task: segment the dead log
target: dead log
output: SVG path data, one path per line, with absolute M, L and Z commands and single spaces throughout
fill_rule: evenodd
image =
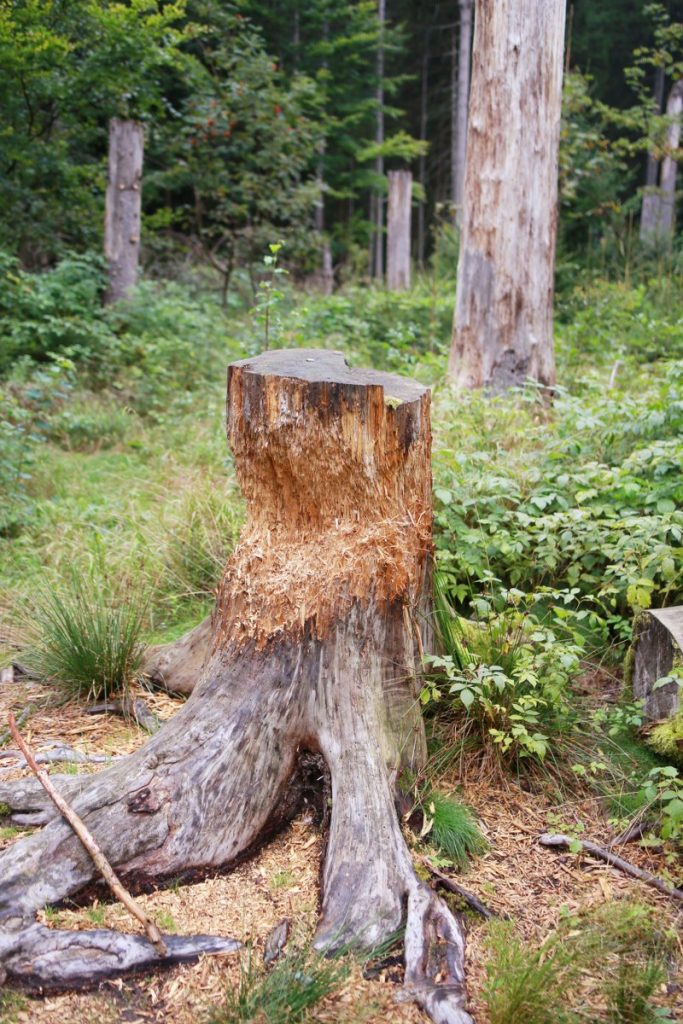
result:
M 632 686 L 634 698 L 643 699 L 645 715 L 649 721 L 657 721 L 674 715 L 680 707 L 680 686 L 674 681 L 655 688 L 657 681 L 669 675 L 675 666 L 683 666 L 683 606 L 641 611 L 633 623 L 633 641 L 626 660 L 625 671 L 626 683 Z
M 140 246 L 141 222 L 141 188 L 144 142 L 144 131 L 141 122 L 113 118 L 109 124 L 109 147 L 108 180 L 105 202 L 105 227 L 104 246 L 108 269 L 108 284 L 105 297 L 106 304 L 112 304 L 130 297 L 137 281 Z
M 228 436 L 248 510 L 248 518 L 219 590 L 207 663 L 187 703 L 137 752 L 86 781 L 69 799 L 120 873 L 150 880 L 233 863 L 275 830 L 291 810 L 296 767 L 302 755 L 322 755 L 331 776 L 332 808 L 322 881 L 322 913 L 314 942 L 317 949 L 331 951 L 353 944 L 373 949 L 405 924 L 406 992 L 441 1024 L 467 1024 L 462 928 L 443 902 L 415 874 L 394 805 L 401 772 L 420 770 L 427 750 L 419 707 L 420 651 L 429 645 L 432 555 L 429 390 L 392 374 L 349 369 L 340 353 L 302 350 L 271 352 L 230 366 L 228 386 Z M 113 959 L 95 933 L 60 933 L 61 959 L 41 958 L 42 935 L 34 922 L 37 909 L 76 893 L 94 877 L 92 863 L 62 820 L 51 820 L 44 829 L 0 853 L 0 964 L 11 978 L 29 977 L 37 960 L 45 965 L 40 984 L 68 984 L 70 956 L 83 965 L 82 945 L 91 937 L 87 960 L 90 977 L 105 975 Z M 131 957 L 143 940 L 126 937 Z

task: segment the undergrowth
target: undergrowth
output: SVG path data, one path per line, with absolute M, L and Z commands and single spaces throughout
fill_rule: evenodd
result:
M 424 821 L 422 831 L 431 845 L 462 871 L 467 870 L 471 858 L 485 853 L 488 846 L 478 826 L 472 811 L 463 803 L 433 790 L 428 792 L 421 799 Z
M 208 1024 L 293 1024 L 303 1020 L 311 1010 L 341 985 L 348 975 L 348 966 L 338 960 L 324 958 L 304 949 L 287 952 L 270 970 L 256 965 L 253 951 L 250 947 L 243 956 L 240 965 L 240 976 L 236 988 L 227 991 L 222 1005 L 213 1008 L 205 1019 Z

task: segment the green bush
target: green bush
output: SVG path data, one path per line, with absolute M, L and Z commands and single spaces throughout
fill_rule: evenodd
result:
M 449 606 L 437 575 L 437 625 L 442 654 L 427 656 L 426 661 L 434 673 L 427 677 L 421 696 L 423 705 L 444 706 L 460 718 L 463 733 L 474 733 L 480 745 L 509 764 L 517 764 L 525 759 L 543 762 L 552 740 L 572 730 L 576 719 L 569 683 L 578 673 L 584 646 L 578 633 L 561 636 L 532 610 L 537 598 L 528 599 L 522 592 L 513 590 L 503 594 L 508 606 L 498 609 L 482 596 L 471 600 L 479 615 L 478 619 L 470 620 L 456 614 Z M 566 635 L 566 625 L 558 620 L 558 625 Z
M 90 578 L 74 574 L 61 590 L 44 588 L 27 619 L 28 642 L 23 657 L 28 666 L 44 679 L 83 699 L 101 699 L 125 691 L 139 666 L 143 650 L 141 637 L 145 616 L 146 601 L 139 594 L 129 588 L 113 588 L 110 580 Z

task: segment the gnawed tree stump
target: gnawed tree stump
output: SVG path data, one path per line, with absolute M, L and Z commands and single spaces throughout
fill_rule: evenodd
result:
M 323 756 L 331 777 L 332 809 L 322 882 L 322 911 L 314 945 L 329 952 L 352 943 L 374 947 L 406 923 L 406 990 L 437 1022 L 468 1022 L 463 971 L 464 943 L 459 924 L 430 888 L 416 878 L 394 805 L 401 773 L 419 769 L 425 758 L 425 737 L 418 699 L 421 649 L 427 638 L 431 597 L 431 496 L 429 391 L 395 375 L 349 369 L 340 353 L 301 350 L 268 353 L 230 366 L 228 389 L 228 435 L 248 509 L 247 521 L 220 588 L 212 624 L 210 652 L 200 680 L 186 704 L 142 749 L 94 777 L 69 781 L 66 794 L 119 873 L 145 880 L 234 863 L 281 825 L 294 811 L 300 798 L 297 765 L 311 754 Z M 92 862 L 64 822 L 56 818 L 23 781 L 23 809 L 49 821 L 44 829 L 0 854 L 0 964 L 11 978 L 61 986 L 95 978 L 136 964 L 161 962 L 141 937 L 99 932 L 53 932 L 34 924 L 37 909 L 75 893 L 93 878 Z M 18 808 L 4 785 L 0 798 Z

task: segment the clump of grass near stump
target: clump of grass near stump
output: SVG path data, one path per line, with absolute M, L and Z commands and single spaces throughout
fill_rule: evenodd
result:
M 320 957 L 307 950 L 298 950 L 287 954 L 268 971 L 254 965 L 254 954 L 250 948 L 242 959 L 239 983 L 235 989 L 226 993 L 225 1001 L 221 1006 L 212 1008 L 204 1024 L 295 1024 L 307 1016 L 308 1011 L 332 993 L 348 976 L 348 966 L 338 960 Z
M 128 588 L 113 588 L 109 582 L 80 577 L 74 574 L 62 590 L 43 590 L 32 610 L 28 632 L 29 637 L 23 659 L 38 676 L 81 698 L 98 700 L 126 691 L 139 666 L 144 648 L 141 638 L 146 610 L 146 600 L 140 593 Z
M 469 858 L 483 854 L 489 847 L 478 826 L 473 814 L 465 804 L 436 792 L 431 792 L 423 802 L 423 809 L 426 816 L 432 823 L 428 836 L 428 841 L 446 856 L 461 870 L 467 870 Z

